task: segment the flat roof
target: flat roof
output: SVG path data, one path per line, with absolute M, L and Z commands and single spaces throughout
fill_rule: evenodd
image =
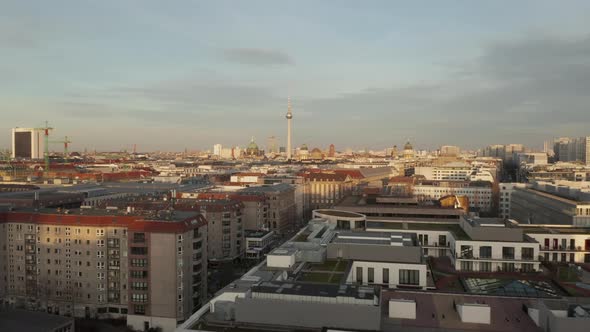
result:
M 279 184 L 268 185 L 264 185 L 247 187 L 238 191 L 239 192 L 244 192 L 248 193 L 257 192 L 282 192 L 291 190 L 294 188 L 293 185 L 284 183 L 277 183 Z
M 353 297 L 359 299 L 372 299 L 379 294 L 375 287 L 340 284 L 322 284 L 300 283 L 282 282 L 274 281 L 272 282 L 263 282 L 252 287 L 252 292 L 265 293 L 270 293 L 288 295 L 313 296 L 324 297 L 339 297 L 337 296 Z
M 73 318 L 57 315 L 48 314 L 43 312 L 14 309 L 8 310 L 0 310 L 0 331 L 5 332 L 46 332 L 65 325 L 66 324 L 74 321 Z
M 261 238 L 271 233 L 273 231 L 259 230 L 248 230 L 248 229 L 244 231 L 246 239 L 247 238 Z
M 355 218 L 360 217 L 364 217 L 364 215 L 359 213 L 347 211 L 338 210 L 324 209 L 320 209 L 318 210 L 314 210 L 314 213 L 315 212 L 331 216 L 342 217 Z
M 417 304 L 416 319 L 398 319 L 388 318 L 388 310 L 383 310 L 382 331 L 434 331 L 438 330 L 445 331 L 454 331 L 458 330 L 465 331 L 478 331 L 527 332 L 540 331 L 532 319 L 522 309 L 523 305 L 530 305 L 536 300 L 481 296 L 476 296 L 464 294 L 456 294 L 425 292 L 418 292 L 398 290 L 387 290 L 382 292 L 382 308 L 388 308 L 388 303 L 390 299 L 414 300 Z M 491 309 L 491 320 L 489 325 L 463 322 L 454 308 L 454 304 L 467 304 L 471 303 L 488 305 Z
M 421 230 L 428 231 L 446 231 L 450 232 L 459 240 L 470 240 L 470 238 L 461 227 L 458 223 L 426 223 L 418 222 L 414 223 L 408 222 L 392 222 L 373 220 L 369 220 L 371 221 L 367 221 L 367 228 L 407 230 L 413 230 L 417 231 Z M 380 227 L 374 223 L 379 223 L 380 225 L 386 227 Z
M 298 250 L 297 248 L 289 247 L 280 247 L 271 251 L 268 255 L 281 256 L 290 256 L 295 254 Z
M 561 202 L 573 205 L 586 204 L 590 204 L 590 202 L 586 201 L 578 201 L 560 196 L 556 193 L 553 193 L 544 191 L 534 188 L 526 188 L 514 187 L 515 191 L 520 191 L 530 193 L 534 193 L 544 197 L 560 201 Z
M 337 233 L 336 237 L 331 241 L 334 243 L 346 243 L 357 244 L 380 245 L 385 245 L 389 246 L 393 245 L 404 246 L 414 246 L 411 234 L 399 232 L 384 232 L 348 231 Z

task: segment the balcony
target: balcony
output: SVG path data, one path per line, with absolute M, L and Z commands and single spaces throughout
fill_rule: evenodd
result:
M 448 248 L 450 247 L 450 243 L 441 243 L 435 242 L 432 244 L 420 244 L 422 247 L 427 248 Z
M 567 246 L 560 246 L 556 247 L 548 246 L 543 246 L 542 248 L 541 246 L 541 251 L 563 251 L 582 252 L 590 252 L 590 248 L 586 248 L 579 246 L 575 247 Z
M 515 262 L 522 261 L 532 262 L 536 261 L 534 257 L 528 257 L 526 256 L 521 258 L 517 258 L 513 256 L 506 255 L 501 258 L 494 258 L 487 256 L 476 256 L 478 257 L 471 255 L 458 255 L 453 253 L 453 257 L 456 259 L 470 260 L 487 261 L 496 261 L 500 262 L 505 261 Z

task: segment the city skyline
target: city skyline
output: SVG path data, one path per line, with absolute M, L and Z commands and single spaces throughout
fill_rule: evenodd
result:
M 213 144 L 245 145 L 253 135 L 261 146 L 268 136 L 277 136 L 279 146 L 286 146 L 285 117 L 288 94 L 293 98 L 293 146 L 326 147 L 333 142 L 340 150 L 346 147 L 379 149 L 403 144 L 408 137 L 416 147 L 433 149 L 444 143 L 473 149 L 492 144 L 521 143 L 538 149 L 550 137 L 588 135 L 585 124 L 590 120 L 586 87 L 590 81 L 590 39 L 584 15 L 590 4 L 581 1 L 570 7 L 546 1 L 476 4 L 465 1 L 437 4 L 374 3 L 369 7 L 349 2 L 299 2 L 295 5 L 256 1 L 244 4 L 219 1 L 214 4 L 185 2 L 173 6 L 151 2 L 104 2 L 88 5 L 64 1 L 48 4 L 7 2 L 0 16 L 0 110 L 0 148 L 9 148 L 11 127 L 39 127 L 46 119 L 56 128 L 52 137 L 72 137 L 71 149 L 131 150 L 135 143 L 141 151 L 211 149 Z

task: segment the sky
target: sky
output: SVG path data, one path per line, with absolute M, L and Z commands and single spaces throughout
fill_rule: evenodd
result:
M 473 149 L 490 144 L 520 143 L 540 148 L 545 140 L 561 136 L 590 136 L 590 23 L 587 18 L 590 1 L 509 0 L 487 1 L 338 1 L 334 0 L 262 1 L 186 1 L 112 0 L 90 1 L 44 1 L 0 0 L 0 148 L 10 148 L 10 127 L 41 127 L 46 119 L 54 129 L 52 139 L 70 136 L 72 150 L 131 150 L 136 143 L 138 151 L 212 149 L 212 144 L 247 146 L 252 136 L 263 148 L 269 135 L 278 136 L 280 146 L 286 145 L 286 123 L 287 97 L 291 96 L 293 111 L 293 141 L 296 146 L 303 144 L 324 149 L 333 142 L 339 151 L 347 147 L 379 149 L 403 144 L 409 139 L 416 148 L 430 149 L 447 144 Z

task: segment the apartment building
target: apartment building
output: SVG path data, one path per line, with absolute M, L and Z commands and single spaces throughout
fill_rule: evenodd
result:
M 535 227 L 536 226 L 523 225 L 523 231 L 530 237 L 534 239 L 538 242 L 540 247 L 539 251 L 540 259 L 544 261 L 558 263 L 590 263 L 590 229 L 585 228 L 547 226 Z
M 311 209 L 330 208 L 336 204 L 344 197 L 352 193 L 353 185 L 352 179 L 349 175 L 344 173 L 324 172 L 314 172 L 303 175 L 309 184 L 309 190 L 311 205 Z
M 522 224 L 554 224 L 586 227 L 590 225 L 590 201 L 568 198 L 563 194 L 559 192 L 548 192 L 545 188 L 535 187 L 529 188 L 515 188 L 510 196 L 510 216 Z
M 474 182 L 468 181 L 418 181 L 413 187 L 413 195 L 420 200 L 437 200 L 445 196 L 451 195 L 462 196 L 466 196 L 469 201 L 469 206 L 471 210 L 482 212 L 490 212 L 494 206 L 493 201 L 493 192 L 492 183 L 481 181 Z
M 245 248 L 244 236 L 243 215 L 244 204 L 225 195 L 205 195 L 204 199 L 182 198 L 171 198 L 175 197 L 198 197 L 198 194 L 179 194 L 161 197 L 143 196 L 121 198 L 108 201 L 108 208 L 127 209 L 134 212 L 149 211 L 177 211 L 199 213 L 208 221 L 208 262 L 223 261 L 230 261 L 243 256 Z
M 579 137 L 575 138 L 565 137 L 557 139 L 554 146 L 555 157 L 557 161 L 572 162 L 579 162 L 583 163 L 587 165 L 590 164 L 590 136 L 585 137 Z
M 224 192 L 216 192 L 206 191 L 204 192 L 194 192 L 178 193 L 178 198 L 195 199 L 202 201 L 221 200 L 225 200 L 229 199 L 241 202 L 243 206 L 242 219 L 244 229 L 253 230 L 269 229 L 268 214 L 269 205 L 267 197 L 264 193 L 258 193 Z
M 239 194 L 254 194 L 261 193 L 265 195 L 268 203 L 267 223 L 268 227 L 266 229 L 270 230 L 278 234 L 283 234 L 291 230 L 298 229 L 300 226 L 301 221 L 297 221 L 296 218 L 295 187 L 292 185 L 284 183 L 278 183 L 278 184 L 247 187 L 238 191 Z
M 463 162 L 453 162 L 444 165 L 436 166 L 423 166 L 415 167 L 415 175 L 420 175 L 424 176 L 428 180 L 467 180 L 472 171 L 472 167 L 470 164 Z
M 204 200 L 182 199 L 176 203 L 176 209 L 189 211 L 194 210 L 199 211 L 206 219 L 208 223 L 208 258 L 209 262 L 224 261 L 231 261 L 243 256 L 245 251 L 245 244 L 243 220 L 243 204 L 236 200 L 226 199 Z
M 507 219 L 512 218 L 510 211 L 511 205 L 511 196 L 515 188 L 525 188 L 528 186 L 524 183 L 499 183 L 499 204 L 498 215 L 502 218 Z
M 349 284 L 368 285 L 381 285 L 388 288 L 406 287 L 407 288 L 426 289 L 428 284 L 427 277 L 427 265 L 423 258 L 422 252 L 414 234 L 390 232 L 363 232 L 339 231 L 327 247 L 327 260 L 348 260 L 352 261 L 350 266 L 349 273 L 345 275 L 345 282 Z
M 539 256 L 539 243 L 524 234 L 523 229 L 515 227 L 509 222 L 496 218 L 482 218 L 474 219 L 465 217 L 461 219 L 460 224 L 468 239 L 451 239 L 451 258 L 456 270 L 465 271 L 494 272 L 498 271 L 507 272 L 530 272 L 539 271 L 540 267 Z
M 207 222 L 203 216 L 195 212 L 145 211 L 134 213 L 125 211 L 86 208 L 66 211 L 47 210 L 24 212 L 0 212 L 0 295 L 4 304 L 56 314 L 95 318 L 127 318 L 127 324 L 141 330 L 158 326 L 165 331 L 173 331 L 177 323 L 189 317 L 206 300 L 207 282 Z

